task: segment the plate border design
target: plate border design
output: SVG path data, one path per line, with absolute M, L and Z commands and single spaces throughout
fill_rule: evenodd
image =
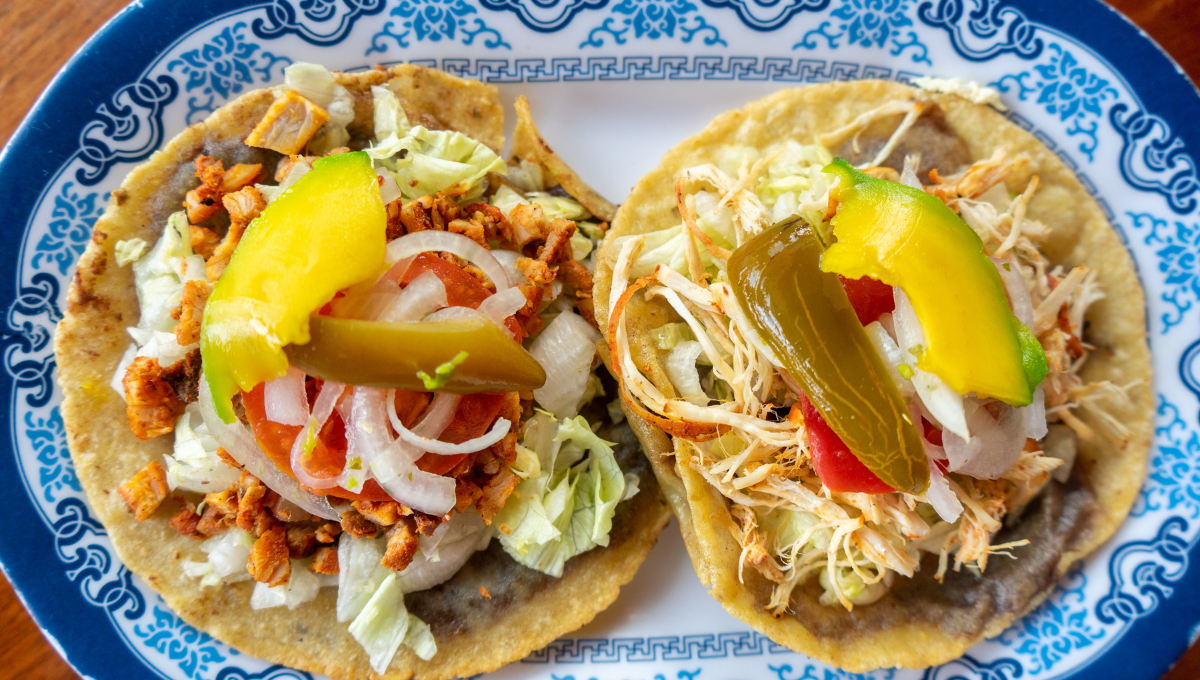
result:
M 24 486 L 53 536 L 54 553 L 85 602 L 103 610 L 115 626 L 117 617 L 136 621 L 163 606 L 149 603 L 132 576 L 114 557 L 103 529 L 73 492 L 79 492 L 65 453 L 65 436 L 54 400 L 54 358 L 49 346 L 65 291 L 63 262 L 77 257 L 84 244 L 76 235 L 90 232 L 101 193 L 93 190 L 117 164 L 142 161 L 162 144 L 164 113 L 188 88 L 182 73 L 156 73 L 170 51 L 165 51 L 135 79 L 102 100 L 80 131 L 77 147 L 45 185 L 23 230 L 17 275 L 0 342 L 12 395 L 9 404 L 13 452 L 20 451 L 21 423 L 42 467 L 35 482 L 18 466 Z M 887 0 L 900 4 L 925 26 L 942 30 L 958 57 L 981 63 L 1011 54 L 1031 64 L 1060 41 L 1084 52 L 1115 74 L 1127 98 L 1101 99 L 1108 112 L 1087 122 L 1106 121 L 1120 136 L 1120 173 L 1128 187 L 1162 198 L 1179 219 L 1196 213 L 1200 188 L 1196 161 L 1164 115 L 1144 108 L 1137 92 L 1101 54 L 1054 27 L 1030 19 L 1012 2 L 991 0 Z M 731 54 L 647 55 L 499 58 L 491 56 L 414 61 L 491 83 L 632 80 L 735 80 L 803 83 L 875 77 L 909 81 L 918 72 L 848 60 L 807 58 L 802 52 L 789 57 L 739 57 Z M 1189 556 L 1200 538 L 1193 520 L 1169 513 L 1152 538 L 1126 541 L 1114 550 L 1107 564 L 1109 591 L 1082 610 L 1115 629 L 1073 673 L 1106 654 L 1138 620 L 1152 616 L 1188 575 Z M 524 660 L 529 664 L 582 663 L 605 663 L 705 659 L 789 653 L 757 632 L 681 636 L 559 640 Z M 199 31 L 242 14 L 265 12 L 250 22 L 252 35 L 264 41 L 295 36 L 314 46 L 334 46 L 346 38 L 360 19 L 384 13 L 392 0 L 270 0 L 207 19 L 172 44 L 172 48 Z M 817 13 L 831 8 L 831 0 L 702 0 L 704 7 L 734 11 L 747 29 L 774 31 L 802 12 Z M 542 0 L 477 0 L 480 9 L 515 16 L 532 32 L 550 33 L 565 29 L 583 10 L 604 8 L 609 0 L 573 0 L 559 21 L 538 24 L 527 6 Z M 924 678 L 970 677 L 1005 680 L 1022 676 L 1025 667 L 1017 657 L 998 656 L 988 661 L 969 656 L 925 672 Z M 216 671 L 215 680 L 279 680 L 312 677 L 307 673 L 261 663 L 257 672 L 229 664 Z M 1200 398 L 1200 339 L 1182 351 L 1177 374 L 1184 387 Z M 1099 192 L 1069 151 L 1014 111 L 1009 119 L 1036 134 L 1073 168 L 1093 196 Z M 47 200 L 55 200 L 59 223 L 33 245 L 34 216 Z M 1190 285 L 1200 292 L 1195 269 L 1199 238 L 1170 246 L 1192 262 Z M 750 10 L 784 1 L 784 19 L 773 24 L 756 19 Z M 204 635 L 179 622 L 154 631 L 177 640 Z M 1163 324 L 1161 337 L 1192 316 L 1199 305 L 1177 306 L 1178 321 Z M 190 679 L 207 680 L 208 666 L 185 654 Z M 1186 434 L 1196 441 L 1196 427 L 1180 418 L 1179 408 L 1161 396 L 1159 404 L 1172 407 Z M 1030 616 L 1068 605 L 1062 595 L 1062 590 Z M 1119 234 L 1127 234 L 1105 199 L 1097 196 Z M 125 638 L 124 643 L 156 674 L 155 663 Z M 1149 482 L 1134 510 L 1148 513 Z M 791 665 L 769 668 L 783 680 Z M 38 497 L 53 505 L 54 517 L 45 514 Z M 25 265 L 28 246 L 37 250 L 28 271 Z M 62 178 L 75 161 L 74 184 Z M 1187 501 L 1195 521 L 1200 502 Z M 1161 460 L 1157 438 L 1151 463 Z M 1137 259 L 1139 245 L 1125 241 Z M 1188 274 L 1162 269 L 1168 278 Z M 837 10 L 859 0 L 842 0 Z M 1092 154 L 1080 148 L 1090 165 Z

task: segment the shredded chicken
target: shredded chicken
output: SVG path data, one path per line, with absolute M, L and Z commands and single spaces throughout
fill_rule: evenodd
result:
M 205 227 L 194 224 L 189 224 L 189 239 L 192 250 L 206 260 L 210 257 L 221 238 L 217 233 Z
M 329 115 L 324 109 L 305 98 L 294 90 L 289 90 L 282 96 L 277 98 L 260 121 L 246 138 L 245 143 L 249 146 L 271 149 L 283 154 L 299 154 L 329 119 Z
M 129 506 L 137 521 L 141 522 L 152 516 L 167 496 L 169 490 L 164 469 L 157 461 L 152 461 L 130 479 L 118 488 L 118 493 Z
M 175 422 L 187 404 L 178 397 L 175 391 L 165 379 L 165 372 L 156 358 L 137 356 L 127 368 L 122 383 L 125 393 L 129 426 L 134 435 L 144 441 L 173 431 Z

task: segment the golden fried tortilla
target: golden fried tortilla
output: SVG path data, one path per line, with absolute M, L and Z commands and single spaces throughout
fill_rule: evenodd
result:
M 181 560 L 204 560 L 198 541 L 182 536 L 167 525 L 178 504 L 168 499 L 151 519 L 139 524 L 116 490 L 137 471 L 171 451 L 173 436 L 163 436 L 142 443 L 126 427 L 125 402 L 108 384 L 129 341 L 124 328 L 136 324 L 140 314 L 130 267 L 116 267 L 113 250 L 118 241 L 138 237 L 155 243 L 171 213 L 180 210 L 185 193 L 197 185 L 192 160 L 204 153 L 225 163 L 262 163 L 270 178 L 281 155 L 241 143 L 274 99 L 270 90 L 249 92 L 183 132 L 128 176 L 101 217 L 70 288 L 67 313 L 55 336 L 58 376 L 64 395 L 62 410 L 74 465 L 98 519 L 103 523 L 124 565 L 140 576 L 188 623 L 251 656 L 311 672 L 345 679 L 376 678 L 437 680 L 475 675 L 511 662 L 582 626 L 612 603 L 643 561 L 670 516 L 653 475 L 627 426 L 606 426 L 597 434 L 618 444 L 615 455 L 623 470 L 639 475 L 640 493 L 619 505 L 607 548 L 599 548 L 569 560 L 560 579 L 517 565 L 494 540 L 489 550 L 476 553 L 455 577 L 433 589 L 405 596 L 408 609 L 430 625 L 438 646 L 437 656 L 425 663 L 403 646 L 384 676 L 371 671 L 366 654 L 335 615 L 336 589 L 323 589 L 317 599 L 290 611 L 283 607 L 254 611 L 248 605 L 254 581 L 206 589 L 182 573 Z M 433 128 L 459 130 L 500 152 L 503 145 L 503 114 L 496 88 L 405 63 L 389 70 L 337 75 L 338 82 L 355 94 L 356 120 L 349 128 L 355 148 L 366 145 L 374 131 L 370 86 L 391 82 L 411 121 Z
M 1101 438 L 1082 442 L 1068 483 L 1052 482 L 1012 525 L 1000 531 L 995 543 L 1029 538 L 1031 545 L 1012 550 L 1017 560 L 994 558 L 983 575 L 949 572 L 943 585 L 935 582 L 936 556 L 927 554 L 915 579 L 897 577 L 891 590 L 880 602 L 847 610 L 819 605 L 816 578 L 793 593 L 790 611 L 776 620 L 765 608 L 773 585 L 753 569 L 744 569 L 744 584 L 738 577 L 740 546 L 725 528 L 729 520 L 726 500 L 689 466 L 689 448 L 673 446 L 667 435 L 641 421 L 634 426 L 680 524 L 693 564 L 701 581 L 728 611 L 778 643 L 816 659 L 855 672 L 893 666 L 924 667 L 957 658 L 982 639 L 996 635 L 1043 600 L 1064 572 L 1110 537 L 1125 518 L 1145 476 L 1145 463 L 1152 435 L 1152 390 L 1135 390 L 1133 408 L 1113 414 L 1133 432 L 1124 448 Z M 989 107 L 941 94 L 925 96 L 941 110 L 923 117 L 884 165 L 900 169 L 906 151 L 922 151 L 921 177 L 933 166 L 946 174 L 966 163 L 990 157 L 997 147 L 1028 155 L 1030 164 L 1007 188 L 1020 193 L 1034 174 L 1042 181 L 1027 214 L 1049 226 L 1052 232 L 1041 249 L 1054 264 L 1085 264 L 1097 272 L 1107 298 L 1087 311 L 1086 339 L 1096 346 L 1082 374 L 1086 381 L 1110 380 L 1119 385 L 1151 376 L 1143 293 L 1131 259 L 1099 207 L 1066 165 L 1040 142 Z M 658 167 L 640 180 L 622 206 L 600 252 L 595 293 L 597 318 L 606 323 L 617 237 L 667 229 L 680 223 L 672 185 L 681 169 L 713 161 L 726 144 L 750 145 L 760 151 L 787 138 L 806 144 L 886 102 L 913 96 L 914 89 L 894 82 L 864 81 L 788 89 L 715 118 L 706 129 L 667 152 Z M 633 299 L 626 317 L 634 360 L 664 394 L 675 394 L 665 374 L 665 353 L 655 348 L 648 330 L 671 320 L 668 308 Z M 866 130 L 856 153 L 849 140 L 833 151 L 855 162 L 871 158 L 894 129 L 899 117 Z

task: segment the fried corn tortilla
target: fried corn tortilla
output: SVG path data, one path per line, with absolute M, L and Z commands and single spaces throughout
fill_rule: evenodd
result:
M 925 667 L 957 658 L 976 642 L 996 635 L 1044 600 L 1062 574 L 1110 537 L 1125 518 L 1145 476 L 1145 463 L 1152 435 L 1152 389 L 1136 390 L 1131 408 L 1113 414 L 1133 432 L 1123 448 L 1101 437 L 1082 442 L 1068 483 L 1053 482 L 994 538 L 995 544 L 1028 538 L 1030 545 L 1012 550 L 1017 559 L 994 558 L 983 575 L 951 571 L 941 585 L 934 580 L 938 555 L 926 554 L 914 578 L 897 577 L 889 593 L 878 602 L 850 610 L 818 604 L 819 587 L 813 578 L 793 592 L 789 610 L 776 619 L 763 607 L 771 597 L 772 583 L 749 567 L 738 578 L 741 547 L 727 528 L 732 523 L 726 499 L 690 467 L 692 447 L 675 446 L 667 435 L 641 420 L 633 425 L 678 519 L 698 578 L 728 611 L 778 643 L 816 659 L 855 672 L 885 667 Z M 1096 347 L 1082 373 L 1086 381 L 1110 380 L 1122 384 L 1152 375 L 1146 338 L 1144 296 L 1132 260 L 1097 204 L 1066 165 L 1046 147 L 991 108 L 952 95 L 925 94 L 938 108 L 921 118 L 883 165 L 900 169 L 907 153 L 922 152 L 919 177 L 935 167 L 945 175 L 970 162 L 988 158 L 997 147 L 1028 156 L 1029 165 L 1006 186 L 1010 192 L 1022 192 L 1034 174 L 1042 181 L 1027 214 L 1052 229 L 1041 250 L 1054 264 L 1085 264 L 1096 272 L 1107 297 L 1087 312 L 1086 339 Z M 861 81 L 785 90 L 714 119 L 706 129 L 669 150 L 657 168 L 640 180 L 620 210 L 600 252 L 596 280 L 597 317 L 606 323 L 618 237 L 672 228 L 681 222 L 672 186 L 681 169 L 713 161 L 725 144 L 749 145 L 760 150 L 789 138 L 805 144 L 888 102 L 912 97 L 914 89 L 893 82 Z M 626 314 L 633 360 L 665 395 L 676 394 L 665 372 L 666 352 L 656 348 L 649 330 L 673 320 L 666 305 L 647 303 L 636 296 Z M 867 127 L 856 142 L 848 137 L 830 151 L 857 163 L 872 158 L 893 132 L 900 115 Z
M 172 436 L 139 441 L 126 425 L 125 402 L 108 384 L 129 341 L 125 328 L 138 322 L 139 312 L 131 268 L 115 266 L 115 243 L 137 237 L 156 242 L 170 214 L 179 210 L 186 191 L 194 187 L 193 158 L 204 153 L 226 163 L 262 163 L 270 177 L 282 155 L 242 143 L 274 99 L 270 90 L 249 92 L 183 132 L 127 177 L 99 221 L 70 288 L 67 312 L 55 335 L 58 376 L 64 395 L 62 410 L 74 465 L 98 519 L 103 523 L 122 562 L 151 586 L 186 622 L 247 654 L 303 670 L 339 678 L 455 678 L 479 674 L 518 659 L 581 626 L 611 604 L 645 558 L 670 515 L 651 472 L 627 426 L 605 426 L 596 433 L 618 444 L 615 455 L 622 469 L 639 475 L 640 493 L 618 507 L 608 545 L 570 559 L 560 579 L 518 565 L 494 541 L 487 551 L 477 552 L 452 579 L 429 590 L 406 595 L 407 609 L 430 625 L 440 651 L 429 661 L 422 661 L 404 646 L 384 676 L 371 671 L 366 653 L 335 616 L 336 590 L 324 589 L 315 600 L 290 611 L 282 607 L 252 611 L 248 604 L 255 581 L 205 588 L 182 573 L 182 560 L 203 560 L 198 541 L 182 536 L 167 524 L 175 504 L 167 503 L 149 520 L 138 523 L 116 489 L 142 467 L 171 451 Z M 334 75 L 355 97 L 356 121 L 349 126 L 353 146 L 366 146 L 373 132 L 371 86 L 391 82 L 410 119 L 432 129 L 455 129 L 500 151 L 503 144 L 503 113 L 495 88 L 410 64 L 388 70 Z M 601 405 L 589 421 L 608 420 Z

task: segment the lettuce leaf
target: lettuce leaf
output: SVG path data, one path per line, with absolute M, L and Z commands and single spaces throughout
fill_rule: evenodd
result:
M 423 621 L 409 612 L 408 617 L 408 627 L 402 644 L 412 649 L 419 658 L 426 661 L 430 660 L 437 652 L 437 645 L 429 626 Z
M 200 585 L 206 587 L 242 581 L 252 578 L 247 569 L 247 564 L 255 539 L 252 533 L 233 527 L 223 534 L 206 540 L 200 545 L 200 550 L 208 556 L 204 563 L 185 559 L 181 565 L 186 576 L 200 579 Z
M 461 200 L 468 201 L 481 195 L 484 187 L 482 181 L 488 172 L 505 173 L 506 167 L 503 161 L 487 146 L 459 132 L 443 130 L 430 130 L 421 125 L 411 126 L 397 98 L 388 88 L 374 87 L 376 144 L 365 151 L 392 173 L 404 197 L 410 199 L 454 188 Z
M 176 421 L 173 455 L 164 455 L 167 465 L 167 480 L 170 489 L 206 493 L 224 490 L 239 481 L 240 472 L 223 462 L 217 454 L 218 442 L 211 435 L 201 417 L 199 405 L 195 403 L 188 405 Z M 199 423 L 194 429 L 191 425 L 192 421 Z
M 183 259 L 193 255 L 190 243 L 190 234 L 185 212 L 179 211 L 170 216 L 162 235 L 151 250 L 132 264 L 136 292 L 139 300 L 140 318 L 137 328 L 142 331 L 172 332 L 177 321 L 171 317 L 171 312 L 181 301 L 184 280 L 180 274 Z M 201 262 L 199 269 L 201 274 L 204 270 Z
M 557 421 L 547 413 L 539 412 L 528 422 L 520 445 L 538 454 L 540 473 L 523 480 L 494 521 L 494 525 L 502 527 L 500 541 L 506 552 L 521 564 L 556 577 L 561 576 L 566 560 L 598 546 L 607 546 L 617 503 L 628 497 L 626 479 L 616 462 L 611 444 L 598 437 L 582 416 Z
M 405 639 L 409 627 L 410 615 L 405 608 L 402 591 L 396 583 L 396 575 L 390 572 L 367 601 L 349 626 L 349 632 L 368 654 L 371 668 L 380 675 L 386 671 L 397 650 Z

